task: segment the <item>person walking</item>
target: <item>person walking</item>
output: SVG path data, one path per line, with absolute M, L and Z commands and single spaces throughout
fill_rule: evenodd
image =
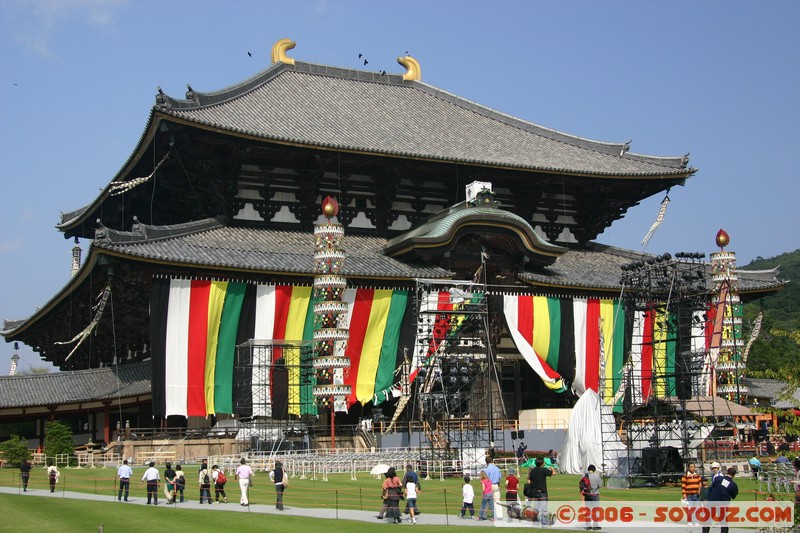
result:
M 223 504 L 228 502 L 225 490 L 225 485 L 227 481 L 226 475 L 222 469 L 220 469 L 218 465 L 213 465 L 211 475 L 215 490 L 215 503 L 219 505 L 220 499 L 220 494 L 223 498 Z
M 544 459 L 538 456 L 535 461 L 535 467 L 531 469 L 528 476 L 528 480 L 534 504 L 534 509 L 537 513 L 540 524 L 545 525 L 549 525 L 552 521 L 548 515 L 548 499 L 547 478 L 556 474 L 555 469 L 551 467 L 547 468 L 544 467 Z
M 500 486 L 500 480 L 502 476 L 500 469 L 493 463 L 493 459 L 491 456 L 487 456 L 486 460 L 487 466 L 485 470 L 488 477 L 492 485 L 493 509 L 493 517 L 496 519 L 502 519 L 503 517 L 502 509 L 500 503 L 501 499 Z
M 470 483 L 471 479 L 469 475 L 465 475 L 463 479 L 464 483 L 462 487 L 462 506 L 460 516 L 460 518 L 466 518 L 466 511 L 469 510 L 470 516 L 471 518 L 475 519 L 474 498 L 474 490 Z
M 239 484 L 241 493 L 240 498 L 240 505 L 245 506 L 249 506 L 249 500 L 248 495 L 249 489 L 252 485 L 252 478 L 254 474 L 250 466 L 246 464 L 246 461 L 243 457 L 240 462 L 240 466 L 237 468 L 235 476 Z
M 485 470 L 480 472 L 481 491 L 482 497 L 481 506 L 479 512 L 479 520 L 487 520 L 487 511 L 492 511 L 493 521 L 495 517 L 494 510 L 495 512 L 492 484 Z
M 165 465 L 164 478 L 165 483 L 164 488 L 164 492 L 167 502 L 167 504 L 174 503 L 175 489 L 175 481 L 176 471 L 172 469 L 171 463 L 167 462 Z
M 274 470 L 273 471 L 273 480 L 276 492 L 276 509 L 280 511 L 284 511 L 283 498 L 283 494 L 288 484 L 288 476 L 284 470 L 283 465 L 281 461 L 276 461 Z
M 595 465 L 591 464 L 587 468 L 587 475 L 589 479 L 589 484 L 588 491 L 584 495 L 584 500 L 588 508 L 592 509 L 598 507 L 598 503 L 600 500 L 600 489 L 602 485 L 602 478 L 597 474 Z M 587 524 L 586 529 L 600 530 L 601 528 L 598 523 L 594 521 L 595 513 L 590 510 L 590 514 L 593 519 L 591 524 Z
M 147 482 L 147 504 L 151 505 L 151 500 L 154 505 L 158 505 L 158 482 L 160 478 L 160 475 L 158 471 L 155 467 L 155 462 L 151 461 L 148 468 L 145 472 L 142 478 L 142 482 Z
M 418 474 L 414 471 L 413 467 L 410 463 L 406 465 L 406 471 L 402 480 L 402 486 L 405 487 L 410 482 L 414 483 L 417 488 L 417 492 L 421 492 L 421 485 L 420 480 Z M 410 514 L 410 504 L 407 498 L 404 513 L 405 514 Z M 414 516 L 421 514 L 416 506 L 416 501 L 415 503 L 414 512 Z
M 49 481 L 50 491 L 52 494 L 55 490 L 55 486 L 60 476 L 60 473 L 56 465 L 54 464 L 51 458 L 50 463 L 47 469 L 48 479 Z
M 709 489 L 709 494 L 707 503 L 709 507 L 723 507 L 738 495 L 738 486 L 733 480 L 736 473 L 736 468 L 728 468 L 726 474 L 721 475 L 714 478 Z M 721 533 L 728 533 L 729 527 L 725 521 L 721 522 Z M 709 533 L 711 526 L 702 526 L 702 533 Z
M 123 489 L 124 491 L 124 501 L 127 502 L 129 494 L 130 480 L 132 476 L 132 470 L 128 463 L 127 458 L 118 469 L 117 475 L 119 480 L 118 501 L 122 501 L 123 497 Z
M 32 468 L 30 462 L 26 459 L 20 464 L 20 474 L 23 490 L 23 492 L 27 492 L 27 488 L 30 476 L 31 468 Z
M 207 503 L 212 504 L 210 489 L 212 481 L 210 473 L 208 468 L 199 470 L 199 476 L 198 480 L 200 489 L 200 504 Z
M 417 504 L 417 497 L 419 489 L 417 483 L 407 477 L 407 480 L 404 486 L 406 500 L 410 515 L 408 521 L 413 524 L 416 524 L 416 514 L 415 512 Z
M 385 474 L 385 478 L 382 484 L 382 494 L 385 504 L 385 510 L 383 514 L 383 518 L 391 518 L 394 523 L 401 523 L 399 505 L 399 501 L 402 495 L 402 483 L 400 479 L 397 475 L 394 467 L 390 467 Z
M 703 480 L 701 475 L 696 472 L 696 465 L 693 461 L 688 464 L 687 472 L 681 477 L 681 488 L 682 500 L 687 507 L 692 507 L 696 509 L 699 505 L 700 497 L 700 491 Z M 692 514 L 688 523 L 690 527 L 694 525 L 692 521 L 694 515 Z
M 186 483 L 185 474 L 182 470 L 181 465 L 176 465 L 175 470 L 175 490 L 176 492 L 173 501 L 179 497 L 179 502 L 182 503 L 184 502 L 184 492 Z

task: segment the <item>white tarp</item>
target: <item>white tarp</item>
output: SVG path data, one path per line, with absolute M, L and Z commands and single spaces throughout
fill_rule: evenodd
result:
M 564 444 L 558 453 L 558 462 L 560 473 L 579 474 L 586 472 L 587 465 L 594 464 L 599 472 L 603 470 L 603 449 L 605 448 L 607 457 L 617 455 L 616 451 L 626 449 L 617 434 L 613 415 L 609 406 L 603 405 L 601 410 L 601 399 L 594 390 L 589 389 L 580 396 L 573 409 Z M 609 469 L 613 470 L 613 465 L 605 465 Z

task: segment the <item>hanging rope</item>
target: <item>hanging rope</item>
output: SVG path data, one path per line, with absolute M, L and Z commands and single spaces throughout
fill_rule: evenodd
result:
M 669 189 L 667 193 L 662 201 L 658 214 L 655 221 L 650 228 L 645 236 L 642 241 L 642 245 L 646 247 L 650 239 L 655 232 L 662 223 L 664 219 L 665 213 L 670 200 L 668 195 Z
M 157 164 L 153 170 L 149 175 L 132 179 L 128 181 L 115 183 L 111 184 L 110 192 L 111 196 L 116 196 L 124 193 L 152 179 L 158 169 L 169 157 L 169 152 L 167 152 Z

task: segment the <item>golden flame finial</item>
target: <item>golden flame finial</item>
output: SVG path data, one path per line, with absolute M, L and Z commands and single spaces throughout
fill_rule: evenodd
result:
M 716 235 L 715 241 L 717 245 L 722 249 L 730 243 L 730 238 L 728 234 L 724 229 L 720 229 Z
M 409 55 L 397 58 L 397 62 L 406 68 L 407 70 L 405 74 L 403 74 L 403 79 L 409 81 L 421 81 L 421 68 L 418 61 Z
M 291 49 L 295 48 L 296 44 L 297 43 L 288 38 L 284 38 L 277 41 L 272 47 L 271 58 L 273 64 L 279 62 L 290 65 L 294 65 L 295 61 L 294 59 L 287 56 L 286 52 Z

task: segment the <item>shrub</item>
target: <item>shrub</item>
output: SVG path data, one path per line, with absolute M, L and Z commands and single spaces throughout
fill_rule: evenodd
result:
M 44 444 L 46 457 L 55 459 L 57 455 L 65 454 L 69 457 L 71 463 L 74 452 L 71 429 L 67 426 L 57 421 L 48 421 L 45 430 L 46 434 Z
M 22 462 L 31 458 L 31 453 L 27 448 L 27 440 L 17 435 L 12 435 L 9 439 L 2 443 L 0 443 L 0 452 L 2 452 L 3 461 L 15 466 L 19 466 Z

